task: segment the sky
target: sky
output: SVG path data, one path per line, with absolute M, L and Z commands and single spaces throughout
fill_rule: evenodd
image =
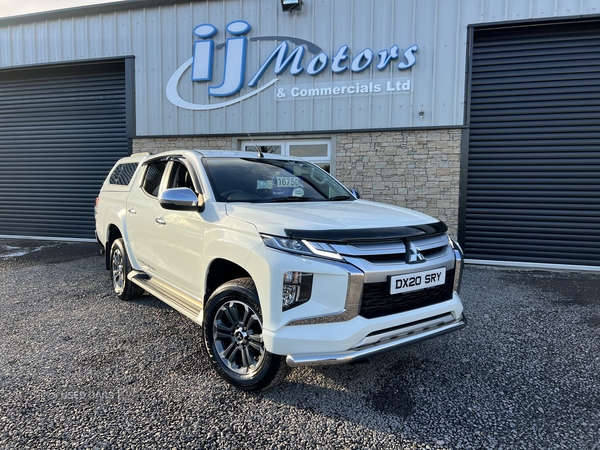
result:
M 94 4 L 108 3 L 114 1 L 121 1 L 119 0 L 0 0 L 0 17 L 5 17 L 32 13 L 37 12 L 76 7 Z

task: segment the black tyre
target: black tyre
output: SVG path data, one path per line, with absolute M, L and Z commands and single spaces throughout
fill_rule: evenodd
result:
M 133 282 L 126 277 L 132 271 L 131 267 L 124 244 L 123 239 L 115 239 L 110 250 L 110 263 L 111 279 L 114 291 L 119 299 L 124 300 L 128 300 L 139 297 L 143 294 L 143 289 L 133 283 Z
M 223 284 L 212 294 L 207 304 L 203 329 L 205 345 L 213 367 L 221 377 L 238 389 L 249 391 L 264 389 L 275 385 L 282 381 L 290 370 L 285 363 L 285 357 L 272 354 L 265 350 L 262 334 L 262 314 L 256 289 L 250 278 L 240 278 Z

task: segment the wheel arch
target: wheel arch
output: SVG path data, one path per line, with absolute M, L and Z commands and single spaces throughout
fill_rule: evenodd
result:
M 105 252 L 105 268 L 110 271 L 110 250 L 115 240 L 123 237 L 121 232 L 119 228 L 113 224 L 109 224 L 106 235 Z
M 252 278 L 252 276 L 241 266 L 236 263 L 226 259 L 220 258 L 215 258 L 210 264 L 207 269 L 206 284 L 204 299 L 205 305 L 214 291 L 223 284 L 229 281 L 240 278 Z

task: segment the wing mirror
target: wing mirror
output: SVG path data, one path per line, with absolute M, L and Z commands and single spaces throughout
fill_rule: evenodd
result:
M 352 194 L 356 199 L 360 199 L 361 197 L 359 193 L 355 188 L 351 188 L 350 191 Z
M 182 187 L 180 188 L 173 188 L 164 190 L 159 196 L 158 200 L 162 208 L 171 210 L 190 211 L 197 211 L 202 212 L 204 209 L 204 202 L 202 194 L 197 194 L 189 188 Z

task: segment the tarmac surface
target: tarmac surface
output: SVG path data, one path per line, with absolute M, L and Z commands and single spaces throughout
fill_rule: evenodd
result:
M 216 377 L 202 351 L 200 327 L 163 303 L 148 295 L 126 303 L 114 297 L 98 244 L 0 239 L 0 449 L 298 449 L 600 449 L 600 274 L 592 273 L 525 271 L 467 266 L 461 294 L 470 323 L 466 329 L 352 365 L 294 369 L 281 385 L 260 393 L 239 392 Z

